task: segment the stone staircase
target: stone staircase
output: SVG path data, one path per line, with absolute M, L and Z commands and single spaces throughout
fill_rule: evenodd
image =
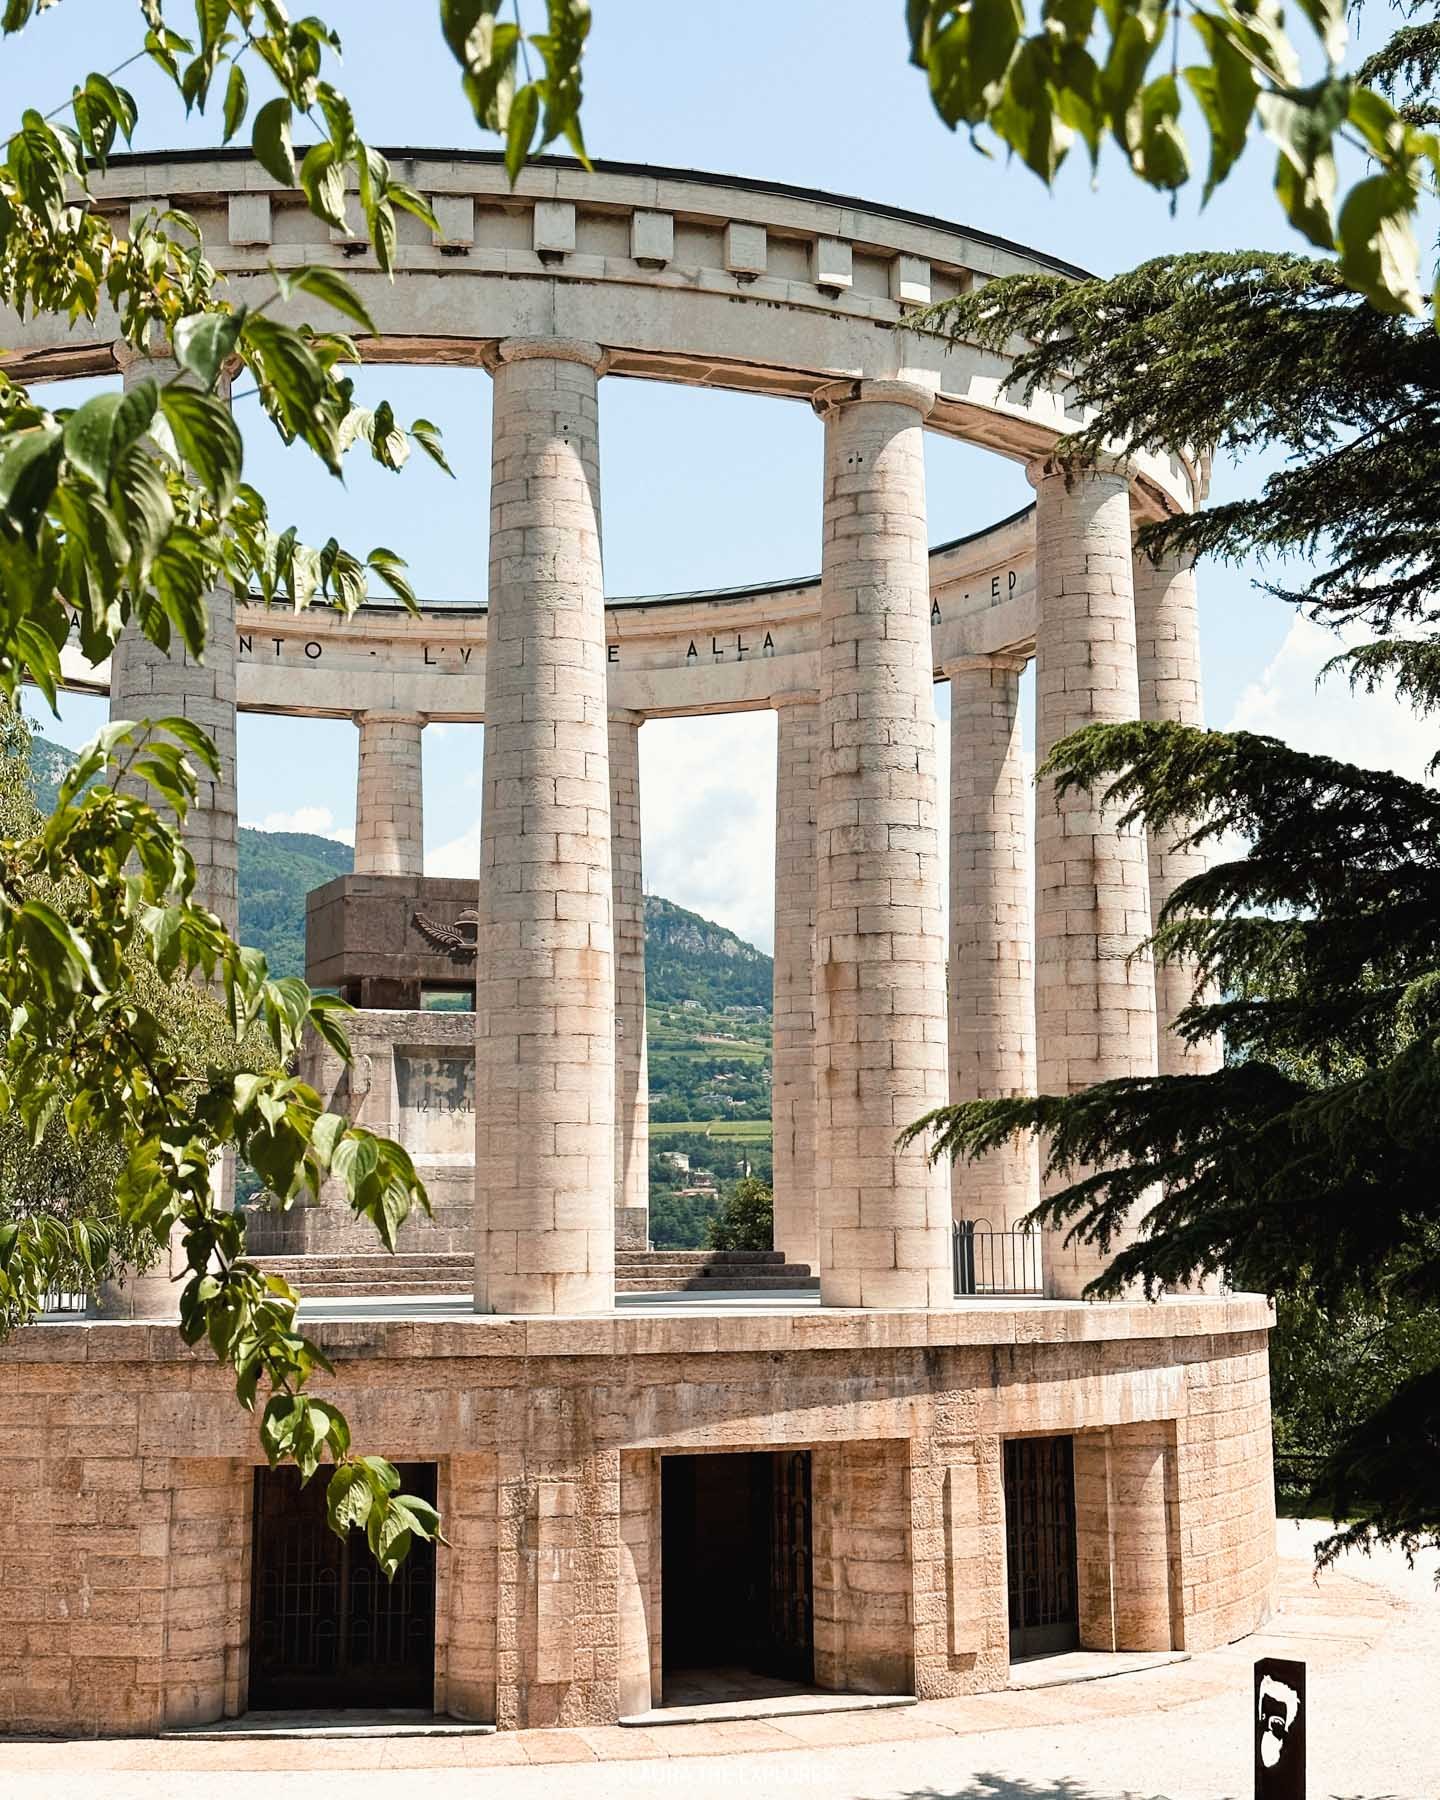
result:
M 265 1270 L 283 1277 L 307 1298 L 455 1295 L 470 1292 L 473 1280 L 473 1260 L 465 1253 L 401 1253 L 392 1256 L 383 1253 L 266 1255 L 258 1259 Z M 807 1265 L 787 1263 L 781 1252 L 702 1251 L 619 1251 L 616 1260 L 617 1293 L 718 1293 L 814 1291 L 819 1284 Z
M 619 1293 L 812 1291 L 818 1289 L 818 1278 L 812 1275 L 809 1265 L 788 1263 L 780 1251 L 685 1251 L 618 1251 L 616 1257 L 616 1289 Z

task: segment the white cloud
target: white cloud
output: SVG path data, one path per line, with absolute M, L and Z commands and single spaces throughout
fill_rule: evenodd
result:
M 472 825 L 460 835 L 444 844 L 425 851 L 424 870 L 427 876 L 460 878 L 478 880 L 480 857 L 481 826 L 477 808 L 477 815 Z
M 1344 648 L 1366 640 L 1369 634 L 1352 631 L 1338 634 L 1297 614 L 1278 651 L 1258 680 L 1244 688 L 1227 727 L 1274 735 L 1299 750 L 1337 757 L 1365 767 L 1391 770 L 1413 780 L 1425 780 L 1425 767 L 1438 747 L 1436 727 L 1384 688 L 1373 695 L 1351 694 L 1345 675 L 1338 671 L 1316 686 L 1322 667 Z
M 300 807 L 291 812 L 270 812 L 259 821 L 244 821 L 246 828 L 274 832 L 296 832 L 325 837 L 350 845 L 354 844 L 354 827 L 337 827 L 332 813 L 328 807 L 313 805 Z
M 769 711 L 649 722 L 640 730 L 640 777 L 645 889 L 723 925 L 769 952 L 773 943 L 774 811 L 777 722 Z

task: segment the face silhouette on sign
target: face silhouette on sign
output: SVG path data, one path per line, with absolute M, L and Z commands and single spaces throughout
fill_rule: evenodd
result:
M 1255 1800 L 1303 1800 L 1305 1780 L 1305 1664 L 1277 1659 L 1261 1659 L 1255 1663 Z

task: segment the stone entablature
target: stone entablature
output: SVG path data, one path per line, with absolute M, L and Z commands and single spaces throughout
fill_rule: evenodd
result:
M 321 604 L 301 612 L 243 604 L 237 608 L 237 710 L 300 716 L 359 717 L 393 714 L 439 722 L 483 722 L 488 612 L 484 606 L 423 602 L 418 617 L 397 606 L 370 604 L 348 621 Z M 817 577 L 712 592 L 611 598 L 606 604 L 607 690 L 611 705 L 650 718 L 764 709 L 775 691 L 816 686 L 821 582 Z M 929 563 L 932 655 L 936 677 L 956 657 L 980 654 L 1031 655 L 1034 647 L 1033 506 L 981 532 L 931 550 Z M 111 665 L 89 665 L 73 641 L 61 654 L 66 685 L 82 691 L 107 692 Z
M 280 189 L 245 150 L 118 156 L 92 182 L 93 203 L 120 223 L 154 208 L 181 207 L 197 221 L 212 261 L 242 299 L 253 282 L 270 292 L 269 268 L 329 263 L 354 283 L 378 327 L 378 338 L 359 340 L 365 360 L 476 366 L 499 340 L 540 336 L 594 340 L 606 348 L 608 373 L 805 398 L 836 378 L 921 378 L 938 393 L 930 427 L 1025 461 L 1079 422 L 1048 389 L 1028 397 L 1007 388 L 1007 357 L 903 329 L 908 313 L 1005 273 L 1083 271 L 1003 239 L 864 201 L 776 184 L 634 165 L 597 163 L 590 172 L 563 158 L 539 158 L 510 188 L 499 153 L 429 152 L 390 150 L 394 171 L 439 205 L 440 236 L 407 213 L 398 217 L 395 280 L 383 276 L 365 240 L 315 219 L 298 192 Z M 59 318 L 4 322 L 3 343 L 27 378 L 109 372 L 114 318 L 104 311 L 95 327 L 70 328 Z M 1152 500 L 1190 507 L 1204 478 L 1203 468 L 1180 455 L 1147 454 L 1136 460 L 1136 477 Z M 296 320 L 314 316 L 315 303 L 300 296 L 287 311 Z
M 821 1686 L 937 1698 L 1004 1687 L 1008 1672 L 1002 1443 L 1027 1433 L 1074 1434 L 1081 1644 L 1097 1649 L 1207 1649 L 1255 1630 L 1267 1614 L 1275 1548 L 1265 1338 L 1272 1314 L 1261 1298 L 1235 1296 L 1104 1306 L 1035 1303 L 924 1311 L 505 1319 L 468 1316 L 310 1323 L 337 1369 L 316 1387 L 342 1401 L 360 1445 L 398 1460 L 435 1461 L 448 1544 L 438 1557 L 435 1710 L 504 1727 L 603 1724 L 650 1704 L 660 1660 L 659 1473 L 663 1454 L 808 1447 L 814 1475 L 815 1672 Z M 135 1733 L 235 1716 L 247 1707 L 251 1499 L 258 1444 L 226 1371 L 163 1325 L 95 1325 L 29 1327 L 0 1348 L 0 1556 L 0 1730 Z

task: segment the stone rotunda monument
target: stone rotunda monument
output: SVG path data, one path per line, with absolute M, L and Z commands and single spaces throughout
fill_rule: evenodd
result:
M 1087 1304 L 1095 1252 L 1019 1226 L 1038 1194 L 1035 1154 L 1020 1149 L 950 1173 L 894 1146 L 898 1129 L 948 1097 L 1059 1090 L 1186 1063 L 1172 1029 L 1185 979 L 1134 954 L 1185 867 L 1170 844 L 1123 834 L 1095 799 L 1040 790 L 1031 836 L 1017 714 L 1020 672 L 1036 658 L 1037 753 L 1089 720 L 1201 717 L 1192 572 L 1133 557 L 1137 520 L 1196 502 L 1205 473 L 1180 452 L 1064 476 L 1050 459 L 1070 421 L 1059 396 L 1010 392 L 1005 358 L 906 331 L 907 313 L 1007 272 L 1062 266 L 1007 242 L 893 209 L 781 186 L 633 166 L 534 164 L 512 193 L 494 156 L 392 152 L 442 227 L 401 219 L 397 280 L 244 159 L 209 153 L 115 159 L 97 192 L 115 214 L 182 205 L 237 296 L 269 267 L 329 260 L 357 285 L 378 326 L 367 360 L 484 367 L 494 384 L 488 604 L 284 616 L 218 596 L 204 668 L 126 642 L 108 669 L 69 656 L 66 676 L 128 718 L 184 710 L 217 737 L 228 763 L 191 824 L 207 900 L 236 922 L 235 709 L 353 718 L 360 730 L 356 873 L 311 897 L 310 974 L 357 1000 L 354 1067 L 311 1065 L 340 1102 L 410 1142 L 437 1197 L 437 1220 L 406 1243 L 465 1294 L 329 1301 L 309 1328 L 328 1351 L 356 1437 L 437 1496 L 449 1543 L 384 1588 L 364 1555 L 322 1530 L 311 1491 L 266 1468 L 225 1375 L 168 1323 L 166 1284 L 135 1284 L 136 1318 L 35 1325 L 4 1346 L 0 1478 L 12 1531 L 0 1604 L 0 1729 L 139 1733 L 272 1707 L 411 1706 L 508 1727 L 612 1722 L 758 1671 L 804 1688 L 941 1698 L 1005 1685 L 1012 1659 L 1059 1650 L 1198 1650 L 1246 1635 L 1266 1616 L 1274 1556 L 1265 1300 L 1217 1291 Z M 776 1248 L 820 1287 L 754 1296 L 617 1295 L 616 1257 L 643 1260 L 647 1123 L 638 736 L 647 719 L 770 708 L 778 715 L 774 1004 Z M 814 406 L 825 434 L 815 513 L 819 578 L 733 591 L 605 600 L 597 392 L 626 377 L 748 391 Z M 486 723 L 479 884 L 422 877 L 422 729 L 437 720 Z M 921 454 L 926 430 L 964 439 L 1026 465 L 1034 505 L 984 532 L 931 549 Z M 6 358 L 29 378 L 133 374 L 106 327 L 64 333 L 50 320 L 5 323 Z M 375 1248 L 329 1204 L 251 1227 L 262 1251 L 348 1259 Z M 951 817 L 936 818 L 934 681 L 951 686 Z M 950 831 L 949 940 L 941 891 L 940 829 Z

